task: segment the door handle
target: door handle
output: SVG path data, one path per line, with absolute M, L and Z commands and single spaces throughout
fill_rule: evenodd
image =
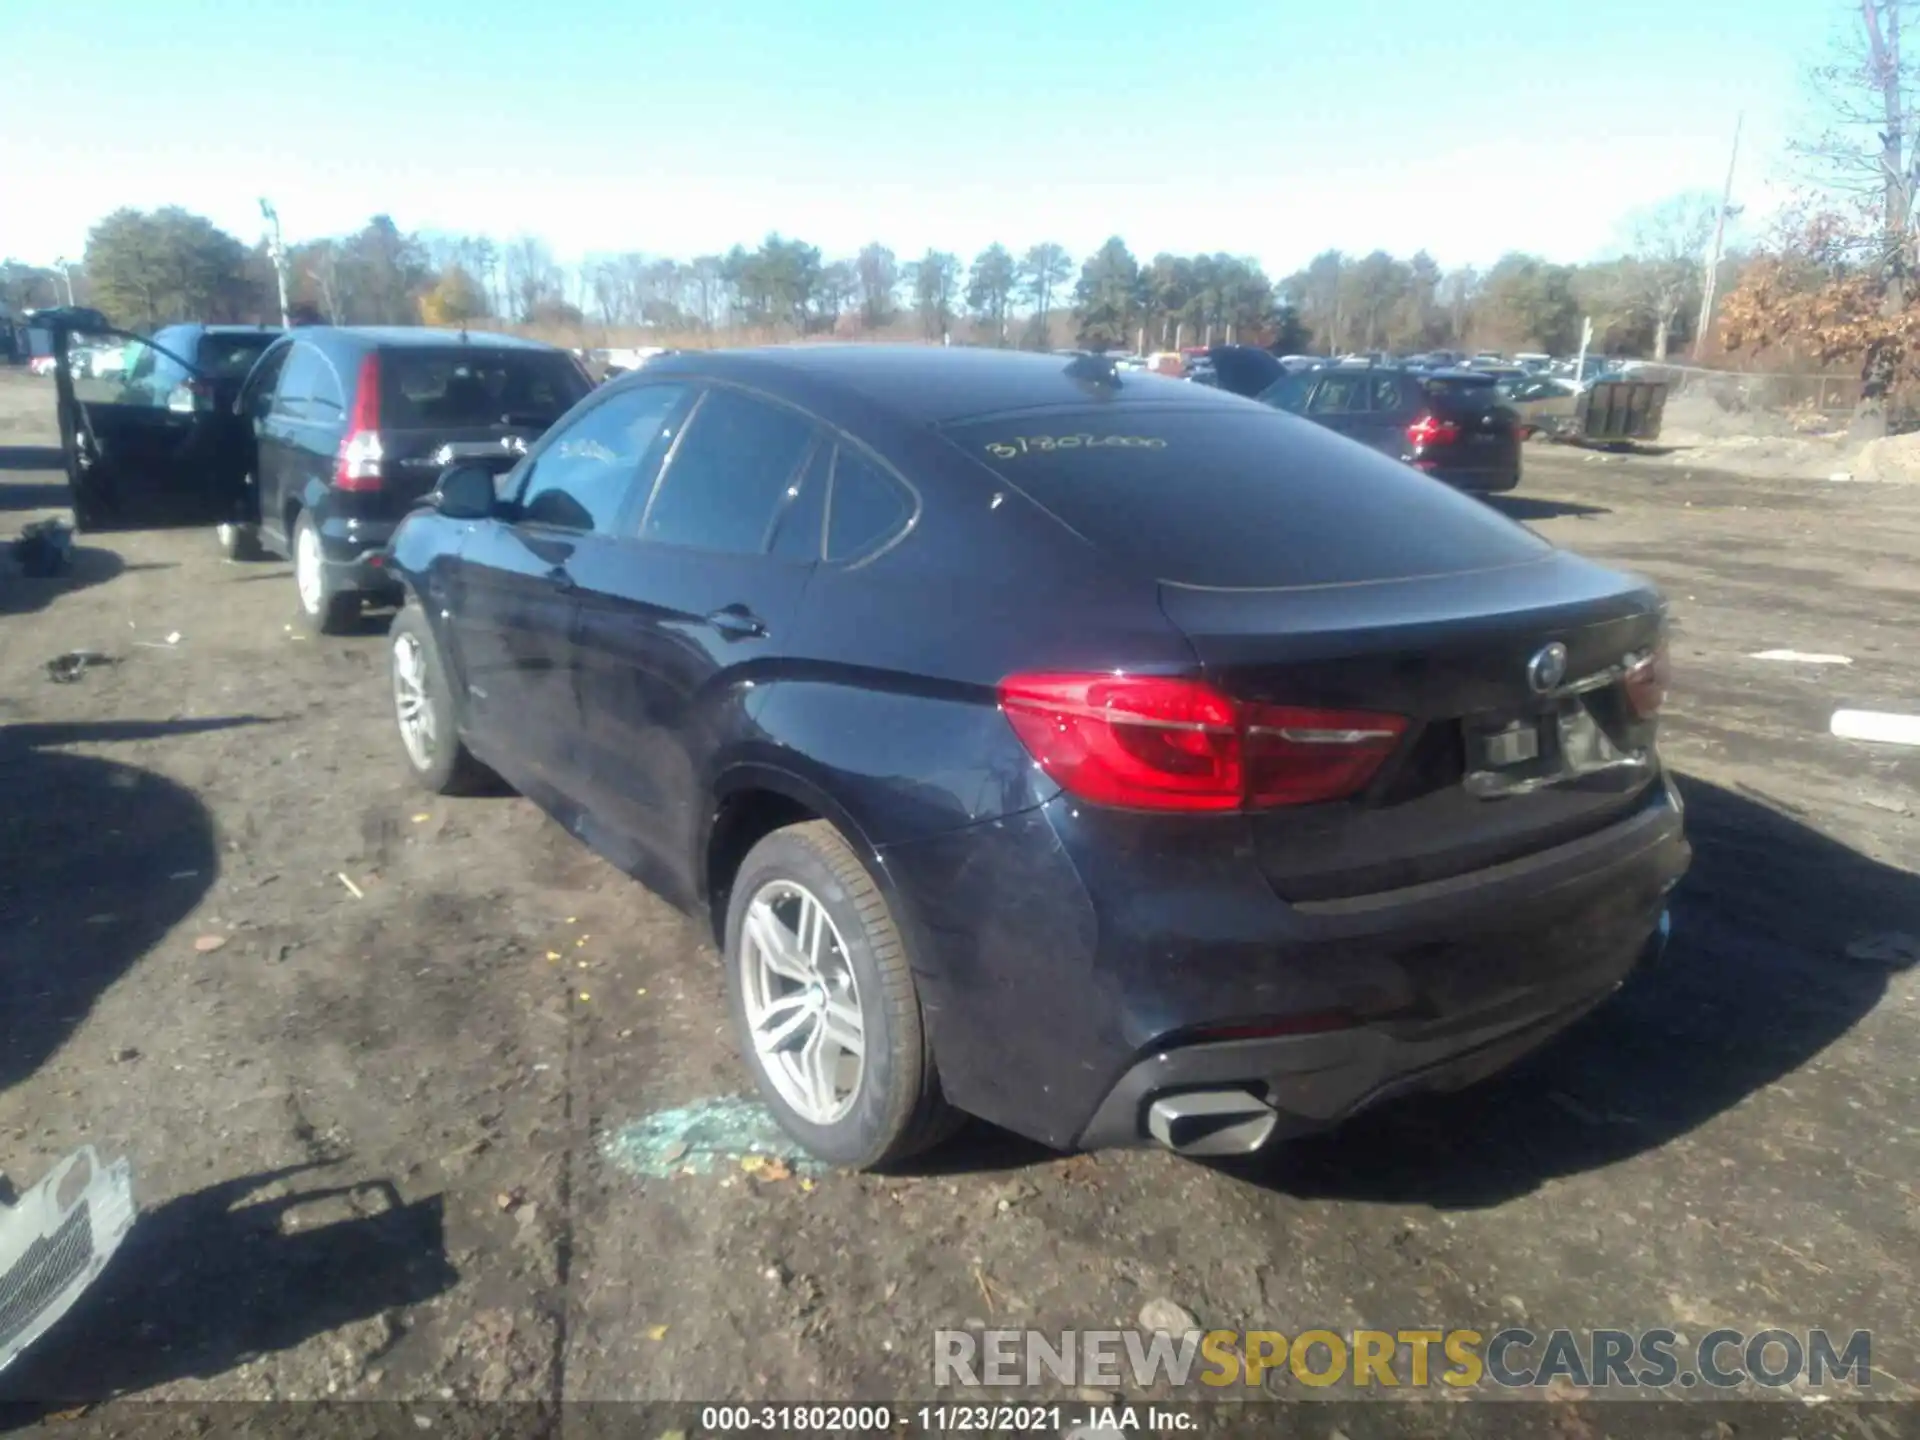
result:
M 733 604 L 716 611 L 706 617 L 708 623 L 724 637 L 730 639 L 764 638 L 767 633 L 766 624 L 743 605 Z

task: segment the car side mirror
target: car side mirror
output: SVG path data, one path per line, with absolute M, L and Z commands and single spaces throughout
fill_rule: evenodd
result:
M 450 466 L 442 472 L 426 503 L 446 518 L 460 520 L 478 520 L 490 518 L 498 509 L 494 472 L 487 467 L 469 463 Z

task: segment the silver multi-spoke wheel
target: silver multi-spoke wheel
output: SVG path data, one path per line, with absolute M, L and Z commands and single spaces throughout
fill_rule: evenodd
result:
M 395 636 L 392 646 L 392 676 L 397 721 L 405 749 L 417 769 L 426 770 L 433 764 L 437 738 L 434 712 L 429 693 L 425 653 L 419 641 L 411 634 L 402 633 Z
M 746 911 L 739 950 L 739 965 L 748 1031 L 763 1070 L 784 1101 L 809 1123 L 826 1127 L 844 1118 L 856 1103 L 865 1073 L 865 1032 L 857 983 L 845 942 L 821 901 L 806 887 L 785 879 L 768 882 L 753 895 Z
M 295 575 L 297 588 L 302 605 L 309 614 L 317 616 L 322 613 L 326 599 L 322 552 L 318 532 L 309 525 L 302 525 L 297 535 L 295 546 Z

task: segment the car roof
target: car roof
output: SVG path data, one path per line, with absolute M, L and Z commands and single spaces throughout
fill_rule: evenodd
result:
M 367 346 L 386 348 L 447 348 L 468 345 L 558 353 L 558 347 L 522 337 L 474 330 L 464 331 L 413 326 L 305 326 L 291 332 L 303 338 L 338 337 Z
M 673 375 L 729 380 L 806 404 L 860 402 L 886 410 L 894 420 L 932 427 L 1007 412 L 1121 403 L 1132 405 L 1231 405 L 1245 402 L 1173 379 L 1135 370 L 1119 371 L 1108 384 L 1091 377 L 1085 357 L 981 348 L 899 344 L 823 343 L 682 353 L 657 360 L 636 374 L 636 379 Z

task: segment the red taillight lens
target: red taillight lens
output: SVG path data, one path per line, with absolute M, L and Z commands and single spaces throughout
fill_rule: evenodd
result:
M 1461 432 L 1457 423 L 1427 414 L 1408 427 L 1407 437 L 1412 446 L 1421 447 L 1457 442 Z
M 1650 653 L 1629 666 L 1623 680 L 1627 701 L 1636 716 L 1644 719 L 1654 717 L 1663 706 L 1670 686 L 1671 670 L 1667 640 L 1663 638 Z
M 1364 787 L 1398 744 L 1406 726 L 1402 717 L 1372 713 L 1265 706 L 1248 706 L 1246 736 L 1249 805 L 1256 807 L 1313 803 L 1350 796 Z
M 382 466 L 383 454 L 379 433 L 380 415 L 379 397 L 380 375 L 378 352 L 368 354 L 362 361 L 347 430 L 340 447 L 334 481 L 336 489 L 358 492 L 379 491 L 383 486 Z
M 1174 678 L 1050 673 L 1012 676 L 1000 684 L 1000 704 L 1013 730 L 1047 775 L 1080 800 L 1121 808 L 1193 812 L 1215 812 L 1347 798 L 1364 786 L 1396 744 L 1406 722 L 1395 716 L 1240 704 L 1201 681 Z

